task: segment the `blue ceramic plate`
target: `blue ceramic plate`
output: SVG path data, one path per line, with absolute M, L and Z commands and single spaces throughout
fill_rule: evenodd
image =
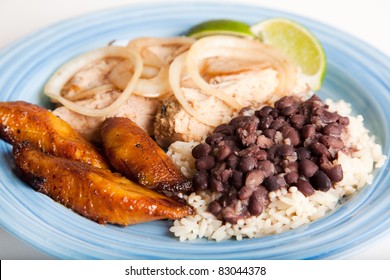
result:
M 0 224 L 8 231 L 37 248 L 55 257 L 67 259 L 259 259 L 310 259 L 343 258 L 374 240 L 389 234 L 390 222 L 390 189 L 389 162 L 377 172 L 373 183 L 331 214 L 320 220 L 295 230 L 268 237 L 239 241 L 231 240 L 217 243 L 206 239 L 181 243 L 169 233 L 170 221 L 160 221 L 127 227 L 103 226 L 81 217 L 45 196 L 34 191 L 15 177 L 10 145 L 0 142 Z M 182 34 L 191 26 L 205 20 L 216 18 L 229 18 L 253 23 L 269 17 L 288 17 L 308 27 L 322 41 L 328 60 L 328 70 L 323 88 L 319 92 L 319 96 L 345 100 L 353 104 L 354 112 L 364 115 L 366 124 L 377 137 L 385 154 L 389 156 L 390 109 L 390 62 L 388 58 L 366 44 L 339 31 L 311 20 L 294 15 L 262 8 L 235 4 L 197 3 L 191 4 L 173 3 L 171 4 L 135 5 L 88 15 L 60 23 L 24 38 L 0 52 L 0 85 L 2 101 L 23 100 L 47 106 L 48 100 L 42 95 L 42 88 L 49 76 L 61 65 L 77 54 L 102 46 L 113 40 L 126 40 L 141 36 L 169 36 Z

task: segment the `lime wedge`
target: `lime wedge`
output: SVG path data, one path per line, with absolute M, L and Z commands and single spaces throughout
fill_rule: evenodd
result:
M 194 26 L 188 31 L 186 35 L 197 39 L 202 37 L 214 35 L 230 35 L 242 37 L 255 37 L 250 30 L 250 25 L 239 21 L 224 19 L 219 19 L 217 20 L 211 20 L 203 22 Z
M 311 32 L 301 25 L 291 20 L 280 18 L 272 18 L 252 25 L 250 29 L 253 34 L 261 39 L 265 43 L 277 47 L 286 53 L 301 69 L 302 73 L 308 84 L 313 90 L 317 90 L 321 87 L 326 71 L 326 57 L 323 49 L 320 43 Z

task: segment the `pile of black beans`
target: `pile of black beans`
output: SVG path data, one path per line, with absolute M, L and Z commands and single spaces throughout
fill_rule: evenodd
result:
M 342 165 L 331 163 L 337 156 L 337 152 L 344 148 L 344 143 L 340 136 L 349 123 L 349 119 L 329 110 L 327 106 L 314 94 L 312 97 L 304 101 L 294 96 L 286 96 L 275 102 L 274 107 L 266 106 L 249 115 L 249 108 L 242 109 L 239 116 L 232 119 L 229 123 L 218 126 L 210 136 L 202 143 L 193 148 L 192 153 L 197 171 L 193 179 L 193 183 L 197 191 L 210 190 L 221 194 L 219 198 L 211 202 L 208 210 L 220 219 L 235 225 L 239 219 L 260 215 L 269 202 L 268 193 L 284 187 L 288 189 L 294 186 L 306 196 L 312 195 L 316 190 L 327 191 L 332 187 L 333 183 L 341 181 L 343 177 Z

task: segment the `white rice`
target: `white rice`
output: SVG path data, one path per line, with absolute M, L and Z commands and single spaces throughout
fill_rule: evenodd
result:
M 351 154 L 349 155 L 339 152 L 336 162 L 342 165 L 344 175 L 342 180 L 327 192 L 317 191 L 312 196 L 306 197 L 293 186 L 289 190 L 283 189 L 269 193 L 270 203 L 260 216 L 238 221 L 235 225 L 228 223 L 224 224 L 213 215 L 207 211 L 208 204 L 216 198 L 216 194 L 206 191 L 199 193 L 193 193 L 185 197 L 188 203 L 196 209 L 197 214 L 176 220 L 170 230 L 180 241 L 191 240 L 198 238 L 206 238 L 217 241 L 225 240 L 234 237 L 238 240 L 245 238 L 251 238 L 280 233 L 309 223 L 324 216 L 336 207 L 342 198 L 352 194 L 361 188 L 372 183 L 374 169 L 381 167 L 387 159 L 382 153 L 381 146 L 375 142 L 375 136 L 371 136 L 368 130 L 364 125 L 362 115 L 351 116 L 351 105 L 343 101 L 334 102 L 328 99 L 324 102 L 329 105 L 330 110 L 336 111 L 341 115 L 349 117 L 351 123 L 348 127 L 347 136 L 344 140 L 346 147 L 350 148 Z M 191 149 L 199 143 L 193 142 L 188 143 L 182 142 L 174 142 L 167 152 L 186 177 L 190 178 L 195 174 L 194 161 L 191 155 Z

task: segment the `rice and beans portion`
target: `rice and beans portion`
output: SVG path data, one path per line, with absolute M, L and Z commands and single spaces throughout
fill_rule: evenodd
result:
M 351 105 L 342 100 L 335 102 L 329 99 L 324 102 L 314 95 L 304 101 L 294 97 L 284 97 L 275 103 L 275 107 L 265 106 L 258 110 L 242 110 L 239 116 L 220 126 L 201 143 L 175 142 L 170 147 L 168 153 L 187 176 L 191 177 L 198 191 L 185 197 L 189 204 L 196 208 L 197 214 L 174 221 L 170 231 L 182 241 L 205 237 L 217 241 L 234 238 L 238 240 L 280 233 L 307 224 L 324 216 L 337 207 L 342 199 L 353 194 L 373 180 L 373 171 L 384 164 L 386 157 L 382 154 L 381 147 L 365 127 L 361 115 L 355 116 L 351 114 Z

